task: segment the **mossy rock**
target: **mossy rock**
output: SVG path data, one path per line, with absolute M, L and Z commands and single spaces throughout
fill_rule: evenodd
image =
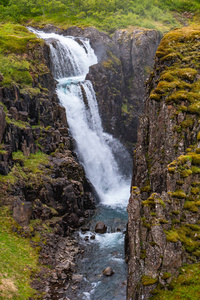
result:
M 174 198 L 182 199 L 186 198 L 186 195 L 184 191 L 180 190 L 177 190 L 170 195 Z
M 145 275 L 143 275 L 141 279 L 143 285 L 145 286 L 149 286 L 154 284 L 157 283 L 158 279 L 157 278 L 153 278 L 149 276 Z

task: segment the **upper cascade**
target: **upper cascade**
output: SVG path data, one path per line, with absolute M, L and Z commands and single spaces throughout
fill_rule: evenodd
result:
M 71 36 L 65 36 L 54 33 L 47 33 L 33 29 L 34 28 L 27 28 L 41 38 L 45 40 L 47 44 L 49 44 L 50 48 L 50 52 L 52 65 L 51 67 L 54 78 L 59 79 L 65 77 L 70 77 L 81 76 L 85 77 L 89 70 L 89 66 L 96 64 L 98 61 L 93 49 L 91 48 L 89 40 L 85 38 L 78 38 Z

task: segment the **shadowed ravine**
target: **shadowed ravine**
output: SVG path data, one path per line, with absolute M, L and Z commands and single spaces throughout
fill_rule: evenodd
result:
M 76 142 L 76 150 L 79 160 L 83 165 L 87 176 L 94 187 L 100 201 L 95 214 L 90 222 L 89 231 L 81 233 L 77 236 L 86 251 L 78 261 L 77 268 L 77 273 L 82 274 L 83 278 L 80 288 L 73 299 L 102 299 L 107 300 L 112 299 L 121 300 L 126 299 L 126 265 L 124 261 L 124 233 L 127 220 L 126 208 L 130 191 L 131 160 L 127 152 L 118 140 L 103 131 L 94 90 L 91 82 L 84 79 L 89 70 L 89 66 L 97 63 L 97 59 L 92 48 L 90 46 L 89 40 L 82 38 L 66 37 L 52 33 L 37 32 L 33 30 L 37 35 L 43 39 L 50 45 L 51 55 L 52 71 L 55 78 L 58 82 L 57 89 L 57 94 L 62 105 L 66 108 L 67 116 L 70 132 Z M 94 234 L 95 223 L 99 220 L 103 221 L 108 228 L 107 233 L 103 234 L 96 234 L 95 239 L 89 237 Z M 102 276 L 102 270 L 108 266 L 111 266 L 115 272 L 113 276 L 109 277 Z M 121 165 L 125 171 L 123 174 Z

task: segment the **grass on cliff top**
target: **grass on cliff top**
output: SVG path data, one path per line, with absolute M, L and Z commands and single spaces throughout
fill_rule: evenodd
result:
M 34 72 L 35 66 L 35 62 L 29 59 L 29 50 L 33 51 L 35 47 L 43 42 L 37 38 L 34 34 L 30 33 L 25 27 L 17 24 L 6 23 L 0 25 L 0 87 L 8 87 L 12 85 L 12 84 L 19 85 L 22 87 L 31 86 L 33 81 L 32 77 Z
M 31 20 L 32 24 L 39 24 L 43 26 L 50 23 L 56 25 L 67 27 L 75 25 L 86 27 L 89 26 L 94 26 L 99 29 L 111 33 L 120 28 L 126 28 L 129 26 L 136 26 L 157 29 L 163 32 L 169 31 L 170 29 L 180 25 L 184 22 L 189 22 L 188 18 L 191 19 L 199 16 L 200 12 L 200 4 L 198 0 L 133 0 L 109 0 L 105 1 L 81 0 L 77 0 L 73 1 L 69 0 L 60 0 L 55 1 L 47 0 L 42 1 L 40 0 L 35 1 L 31 0 L 23 0 L 23 2 L 12 0 L 9 1 L 3 0 L 4 5 L 1 6 L 1 14 L 0 19 L 5 20 L 11 20 L 17 22 L 26 22 L 27 20 Z
M 1 207 L 0 212 L 0 299 L 6 299 L 27 300 L 35 295 L 35 291 L 30 287 L 31 275 L 38 270 L 37 262 L 38 260 L 38 255 L 36 251 L 30 245 L 28 240 L 22 237 L 17 236 L 12 230 L 13 226 L 16 226 L 16 224 L 10 216 L 9 209 L 5 207 Z

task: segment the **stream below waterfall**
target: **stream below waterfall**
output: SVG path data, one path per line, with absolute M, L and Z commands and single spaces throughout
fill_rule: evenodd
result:
M 78 258 L 76 273 L 84 275 L 78 290 L 77 289 L 72 299 L 99 300 L 126 300 L 126 283 L 127 271 L 124 256 L 124 233 L 126 229 L 127 217 L 126 207 L 128 202 L 130 191 L 131 170 L 132 166 L 129 155 L 120 142 L 111 135 L 103 131 L 102 125 L 95 94 L 91 82 L 85 79 L 90 66 L 97 63 L 97 58 L 92 48 L 88 39 L 81 37 L 64 36 L 53 33 L 47 33 L 28 28 L 50 45 L 51 67 L 54 77 L 58 81 L 57 92 L 60 102 L 66 109 L 67 116 L 70 132 L 76 143 L 76 150 L 79 161 L 84 167 L 86 175 L 94 187 L 99 199 L 99 203 L 95 213 L 89 222 L 89 230 L 85 232 L 80 231 L 76 237 L 84 249 L 84 253 Z M 101 234 L 94 234 L 95 225 L 99 220 L 104 222 L 108 228 L 107 233 Z M 109 277 L 102 275 L 102 270 L 109 266 L 113 268 L 114 274 Z

